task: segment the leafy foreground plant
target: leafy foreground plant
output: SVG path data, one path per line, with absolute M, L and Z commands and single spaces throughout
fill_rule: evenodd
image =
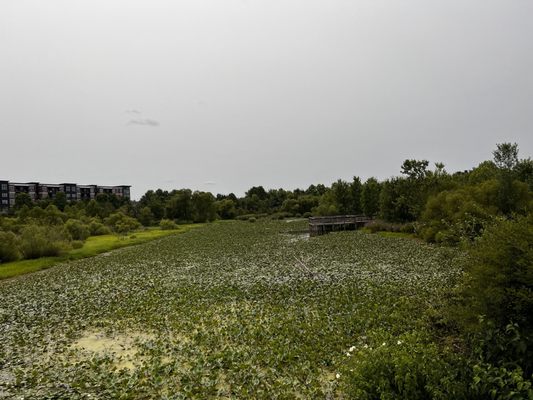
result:
M 176 236 L 62 265 L 38 274 L 0 283 L 0 398 L 22 396 L 26 399 L 125 399 L 256 398 L 273 399 L 350 397 L 365 390 L 363 378 L 373 371 L 367 367 L 370 359 L 385 360 L 388 343 L 405 342 L 405 352 L 401 346 L 391 353 L 393 362 L 400 366 L 397 376 L 405 376 L 410 368 L 441 369 L 443 361 L 427 359 L 441 351 L 433 345 L 425 352 L 421 352 L 428 338 L 419 333 L 426 327 L 421 317 L 455 286 L 461 274 L 458 261 L 462 254 L 453 250 L 426 245 L 417 241 L 383 237 L 356 232 L 344 232 L 313 238 L 289 233 L 306 228 L 304 222 L 260 221 L 254 224 L 243 222 L 213 224 Z M 402 364 L 395 362 L 413 352 L 421 351 L 420 357 Z M 443 390 L 453 393 L 452 381 Z

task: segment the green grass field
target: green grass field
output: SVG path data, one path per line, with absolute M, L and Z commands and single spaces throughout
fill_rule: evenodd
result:
M 174 230 L 164 230 L 153 228 L 136 232 L 124 237 L 120 237 L 116 235 L 106 235 L 89 237 L 81 248 L 71 250 L 67 253 L 63 255 L 55 257 L 44 257 L 36 259 L 23 260 L 2 264 L 0 264 L 0 280 L 34 272 L 48 268 L 62 262 L 90 257 L 112 250 L 124 247 L 143 243 L 166 236 L 182 233 L 199 226 L 190 224 L 191 225 L 180 225 L 178 229 Z

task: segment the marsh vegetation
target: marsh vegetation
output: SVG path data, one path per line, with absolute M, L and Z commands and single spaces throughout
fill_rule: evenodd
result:
M 0 284 L 2 303 L 0 307 L 0 363 L 3 380 L 0 387 L 4 396 L 22 395 L 26 398 L 171 398 L 237 397 L 242 398 L 318 398 L 343 396 L 350 392 L 349 377 L 357 366 L 352 355 L 382 346 L 409 346 L 412 341 L 421 346 L 427 338 L 422 332 L 425 317 L 457 283 L 461 275 L 457 262 L 464 256 L 457 250 L 432 246 L 408 239 L 389 238 L 358 232 L 337 233 L 308 240 L 288 233 L 304 227 L 305 222 L 236 222 L 213 224 L 176 236 L 169 236 L 156 241 L 61 265 L 45 272 Z

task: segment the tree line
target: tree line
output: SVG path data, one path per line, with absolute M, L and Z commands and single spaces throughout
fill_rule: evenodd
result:
M 400 168 L 401 175 L 382 181 L 372 177 L 363 182 L 356 176 L 350 181 L 339 179 L 328 187 L 323 184 L 311 185 L 306 189 L 287 190 L 283 189 L 266 189 L 262 186 L 253 186 L 241 198 L 231 193 L 227 195 L 196 192 L 186 189 L 170 191 L 157 190 L 147 192 L 134 207 L 134 215 L 145 225 L 164 218 L 178 221 L 206 222 L 215 219 L 245 219 L 261 217 L 278 218 L 320 216 L 343 214 L 362 214 L 378 219 L 370 228 L 376 230 L 400 230 L 413 233 L 430 242 L 439 242 L 453 244 L 479 236 L 486 226 L 497 218 L 518 214 L 526 215 L 532 208 L 533 162 L 530 158 L 518 159 L 518 145 L 509 143 L 497 144 L 492 159 L 483 162 L 471 170 L 449 173 L 442 163 L 435 163 L 433 169 L 427 160 L 406 159 Z
M 238 197 L 234 193 L 216 195 L 206 192 L 183 189 L 168 191 L 159 189 L 147 191 L 138 202 L 102 193 L 89 201 L 68 202 L 64 193 L 60 192 L 52 199 L 45 199 L 33 202 L 27 193 L 21 193 L 16 196 L 15 203 L 9 214 L 0 217 L 0 262 L 54 254 L 72 246 L 79 246 L 87 236 L 107 233 L 126 234 L 142 226 L 147 227 L 156 225 L 170 230 L 180 223 L 201 223 L 221 219 L 255 220 L 260 217 L 276 219 L 344 214 L 363 214 L 376 219 L 367 227 L 373 231 L 385 230 L 411 233 L 427 241 L 454 245 L 471 241 L 480 236 L 486 228 L 499 219 L 530 213 L 532 207 L 533 161 L 529 158 L 519 160 L 517 144 L 503 143 L 497 145 L 492 158 L 467 171 L 448 173 L 442 163 L 435 163 L 433 169 L 427 160 L 406 159 L 400 167 L 400 175 L 383 181 L 371 177 L 363 182 L 356 175 L 349 181 L 340 179 L 330 185 L 314 184 L 305 189 L 266 189 L 262 186 L 251 187 L 244 196 Z M 42 237 L 42 242 L 38 247 L 30 237 Z
M 61 252 L 62 247 L 76 246 L 88 236 L 107 233 L 126 234 L 142 226 L 147 227 L 157 225 L 166 229 L 175 228 L 178 223 L 201 223 L 221 219 L 255 220 L 260 217 L 276 219 L 344 214 L 363 214 L 376 219 L 368 228 L 373 231 L 385 230 L 411 233 L 427 241 L 454 245 L 466 241 L 472 241 L 498 219 L 530 213 L 533 202 L 533 162 L 531 158 L 519 159 L 517 144 L 503 143 L 497 145 L 492 158 L 467 171 L 448 173 L 442 163 L 437 163 L 431 168 L 428 160 L 406 159 L 400 167 L 400 175 L 381 181 L 372 177 L 363 182 L 358 176 L 349 181 L 340 179 L 330 185 L 314 184 L 305 189 L 266 189 L 262 186 L 251 187 L 244 196 L 238 197 L 234 193 L 216 195 L 206 192 L 183 189 L 168 191 L 159 189 L 147 191 L 138 202 L 102 193 L 89 201 L 68 202 L 64 193 L 58 193 L 55 198 L 33 202 L 27 193 L 21 193 L 16 196 L 15 203 L 9 214 L 0 217 L 0 248 L 19 249 L 14 251 L 0 250 L 0 262 Z M 29 237 L 43 237 L 43 244 L 50 238 L 57 238 L 53 244 L 41 245 L 42 250 L 31 250 Z

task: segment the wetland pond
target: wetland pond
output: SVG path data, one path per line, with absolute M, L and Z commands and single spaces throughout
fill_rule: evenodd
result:
M 255 223 L 243 222 L 213 223 L 180 235 L 172 236 L 87 259 L 66 263 L 40 273 L 0 282 L 0 398 L 49 399 L 108 399 L 303 398 L 343 398 L 346 373 L 358 367 L 352 354 L 373 349 L 382 342 L 403 343 L 419 326 L 419 317 L 455 286 L 462 272 L 458 267 L 462 254 L 458 251 L 427 245 L 415 240 L 383 237 L 360 232 L 340 232 L 311 238 L 302 232 L 306 229 L 306 221 L 260 221 Z

